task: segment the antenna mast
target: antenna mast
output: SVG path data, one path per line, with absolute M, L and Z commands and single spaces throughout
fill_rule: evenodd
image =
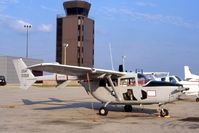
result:
M 109 49 L 111 62 L 112 70 L 114 70 L 114 68 L 112 56 L 111 43 L 109 43 Z

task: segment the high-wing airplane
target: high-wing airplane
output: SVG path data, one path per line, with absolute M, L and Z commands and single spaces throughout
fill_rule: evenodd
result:
M 174 75 L 170 75 L 170 76 L 168 75 L 164 77 L 159 78 L 155 78 L 155 80 L 159 81 L 163 81 L 175 83 L 181 84 L 184 86 L 182 87 L 189 88 L 189 89 L 182 92 L 186 95 L 196 96 L 196 102 L 199 102 L 199 76 L 197 75 L 192 74 L 188 66 L 184 66 L 184 70 L 185 80 L 180 79 L 179 77 Z
M 156 104 L 158 104 L 159 108 L 160 116 L 163 117 L 170 115 L 168 111 L 164 106 L 166 104 L 177 100 L 182 93 L 185 89 L 182 85 L 173 83 L 157 81 L 148 81 L 143 74 L 135 73 L 122 72 L 100 69 L 92 68 L 67 65 L 64 65 L 56 63 L 46 63 L 38 64 L 24 68 L 20 68 L 23 63 L 22 59 L 18 59 L 13 61 L 20 79 L 21 87 L 26 87 L 26 85 L 30 86 L 35 80 L 29 73 L 30 70 L 34 70 L 50 72 L 69 75 L 76 76 L 80 83 L 85 89 L 89 93 L 95 98 L 99 101 L 103 103 L 103 106 L 99 110 L 99 114 L 105 116 L 108 114 L 108 110 L 107 106 L 110 104 L 117 104 L 124 105 L 124 111 L 128 112 L 132 112 L 132 105 Z

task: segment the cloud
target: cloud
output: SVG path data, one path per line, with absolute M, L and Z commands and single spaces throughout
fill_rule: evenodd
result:
M 31 25 L 32 26 L 30 23 L 23 20 L 17 20 L 13 21 L 13 24 L 11 23 L 10 27 L 17 31 L 24 31 L 25 27 L 24 29 L 24 25 Z
M 156 7 L 157 5 L 153 3 L 145 2 L 144 2 L 138 1 L 140 2 L 136 2 L 137 7 L 138 6 L 147 7 Z
M 17 19 L 13 17 L 6 15 L 0 15 L 0 26 L 6 27 L 16 31 L 18 32 L 22 32 L 25 31 L 24 25 L 31 25 L 31 23 L 21 19 Z
M 24 25 L 31 25 L 31 26 L 33 25 L 29 22 L 22 19 L 18 19 L 14 17 L 6 15 L 1 15 L 0 13 L 0 28 L 5 28 L 13 30 L 17 32 L 23 32 L 27 30 L 24 27 Z M 50 24 L 42 24 L 36 29 L 35 30 L 35 31 L 44 32 L 52 32 L 52 27 L 54 27 Z M 31 28 L 34 28 L 34 24 L 33 27 Z M 37 27 L 36 25 L 35 27 Z
M 53 12 L 58 12 L 58 10 L 44 6 L 44 5 L 39 6 L 44 10 L 50 11 Z
M 161 23 L 173 25 L 180 27 L 192 29 L 194 29 L 198 30 L 199 28 L 199 24 L 196 24 L 189 20 L 185 20 L 185 19 L 179 16 L 164 15 L 160 14 L 154 14 L 142 12 L 135 11 L 124 8 L 117 9 L 115 8 L 109 8 L 103 7 L 101 13 L 102 11 L 103 16 L 106 16 L 108 20 L 109 19 L 113 19 L 111 20 L 118 18 L 118 16 L 124 17 L 129 19 L 133 21 L 144 21 L 157 23 Z
M 129 16 L 130 17 L 135 20 L 135 19 L 138 20 L 143 20 L 153 22 L 163 23 L 170 24 L 186 28 L 198 28 L 198 25 L 196 25 L 186 20 L 181 17 L 177 16 L 173 16 L 158 14 L 152 14 L 148 13 L 136 12 L 124 9 L 119 10 L 125 15 Z
M 38 27 L 38 31 L 43 32 L 52 32 L 52 25 L 50 24 L 46 25 L 48 24 L 43 24 Z
M 9 4 L 16 4 L 20 2 L 17 0 L 0 0 L 0 12 L 6 9 Z

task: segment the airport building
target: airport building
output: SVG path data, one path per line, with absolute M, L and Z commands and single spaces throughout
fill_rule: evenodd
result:
M 13 59 L 19 59 L 20 57 L 4 56 L 0 56 L 0 75 L 5 76 L 6 82 L 9 84 L 17 84 L 19 83 L 19 79 L 18 79 L 16 71 L 13 63 Z M 23 61 L 29 66 L 35 64 L 44 62 L 42 61 L 44 60 L 35 59 L 27 58 L 23 58 Z M 42 74 L 42 72 L 38 71 L 40 72 L 36 71 L 33 71 L 33 74 L 36 76 L 41 76 Z
M 65 64 L 78 66 L 93 67 L 94 65 L 94 20 L 88 18 L 89 11 L 91 6 L 91 4 L 85 1 L 75 0 L 71 1 L 67 1 L 63 3 L 64 8 L 66 15 L 64 16 L 57 16 L 57 20 L 56 39 L 56 61 L 60 63 L 61 64 Z

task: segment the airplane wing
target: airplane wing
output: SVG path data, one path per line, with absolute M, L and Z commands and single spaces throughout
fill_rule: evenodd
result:
M 84 79 L 87 75 L 88 73 L 92 78 L 109 75 L 113 75 L 119 77 L 125 75 L 125 73 L 123 72 L 114 71 L 110 70 L 100 69 L 85 67 L 74 66 L 68 65 L 64 65 L 57 63 L 40 63 L 42 64 L 38 64 L 31 66 L 29 66 L 28 69 L 40 71 L 44 71 L 54 73 L 64 74 L 67 75 L 76 76 L 80 79 L 82 78 Z

